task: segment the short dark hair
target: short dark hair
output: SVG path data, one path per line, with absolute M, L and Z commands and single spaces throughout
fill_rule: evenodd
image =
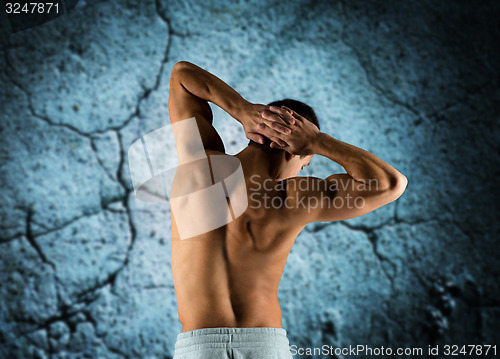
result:
M 273 106 L 278 107 L 285 106 L 289 108 L 305 118 L 311 122 L 319 128 L 320 128 L 319 122 L 316 115 L 314 110 L 308 105 L 302 102 L 296 100 L 290 99 L 282 99 L 284 100 L 275 101 L 268 104 L 268 106 Z
M 300 101 L 295 100 L 287 98 L 282 100 L 270 102 L 267 106 L 273 106 L 278 107 L 285 106 L 289 108 L 298 114 L 311 122 L 319 128 L 320 128 L 319 122 L 315 113 L 313 109 L 308 105 Z M 250 140 L 249 145 L 261 148 L 271 152 L 284 151 L 280 149 L 270 148 L 271 140 L 265 137 L 264 138 L 264 144 L 260 144 Z M 303 158 L 304 156 L 300 156 Z

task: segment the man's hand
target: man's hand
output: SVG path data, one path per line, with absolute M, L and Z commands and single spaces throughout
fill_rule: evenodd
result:
M 255 142 L 263 144 L 264 142 L 264 136 L 283 145 L 287 144 L 282 141 L 280 142 L 279 136 L 285 136 L 290 133 L 290 129 L 287 126 L 294 123 L 295 119 L 292 117 L 288 118 L 288 122 L 287 122 L 278 116 L 270 118 L 263 117 L 264 112 L 269 110 L 269 106 L 247 102 L 242 109 L 237 119 L 242 123 L 247 138 Z
M 320 133 L 321 133 L 317 126 L 292 110 L 284 106 L 280 107 L 269 106 L 269 110 L 263 112 L 264 119 L 274 122 L 281 120 L 287 123 L 287 127 L 292 131 L 288 134 L 285 134 L 274 132 L 268 127 L 263 129 L 264 131 L 264 135 L 268 137 L 272 134 L 273 137 L 269 137 L 274 141 L 270 144 L 272 148 L 280 148 L 294 155 L 309 155 L 314 153 L 314 146 Z
M 264 138 L 267 134 L 259 127 L 260 123 L 265 128 L 270 128 L 278 134 L 285 134 L 289 130 L 284 127 L 285 123 L 282 119 L 267 120 L 262 117 L 263 112 L 268 106 L 248 102 L 236 91 L 216 76 L 193 64 L 185 61 L 179 61 L 172 70 L 170 81 L 169 110 L 171 123 L 191 117 L 195 117 L 203 122 L 197 125 L 203 128 L 202 138 L 205 148 L 225 152 L 222 140 L 212 124 L 213 117 L 208 102 L 212 102 L 224 110 L 244 126 L 246 137 L 258 143 L 265 143 Z

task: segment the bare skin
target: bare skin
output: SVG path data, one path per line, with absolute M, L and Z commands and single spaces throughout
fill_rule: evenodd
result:
M 222 108 L 244 126 L 246 137 L 256 142 L 262 141 L 264 136 L 274 141 L 271 146 L 285 150 L 270 152 L 256 146 L 248 146 L 235 156 L 241 162 L 248 196 L 248 207 L 244 213 L 226 225 L 189 239 L 180 240 L 176 219 L 187 214 L 172 212 L 172 270 L 178 305 L 178 312 L 183 332 L 204 328 L 223 327 L 282 327 L 282 317 L 277 291 L 287 258 L 297 236 L 308 223 L 319 221 L 334 221 L 347 219 L 363 215 L 395 200 L 404 192 L 407 184 L 406 177 L 384 161 L 369 152 L 336 139 L 320 131 L 316 126 L 288 108 L 277 108 L 248 102 L 229 86 L 213 75 L 195 65 L 180 61 L 172 70 L 170 86 L 169 109 L 171 124 L 195 116 L 205 151 L 208 155 L 225 155 L 223 143 L 212 124 L 212 115 L 208 101 Z M 312 177 L 297 177 L 302 167 L 307 165 L 314 154 L 322 155 L 343 166 L 348 174 L 334 174 L 324 179 Z M 187 182 L 196 180 L 196 171 L 191 171 L 189 177 L 182 173 L 175 174 L 174 186 L 182 186 Z M 178 152 L 182 146 L 176 138 Z

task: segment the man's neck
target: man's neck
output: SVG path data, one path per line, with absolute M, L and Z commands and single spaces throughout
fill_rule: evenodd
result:
M 280 169 L 284 159 L 283 158 L 284 154 L 280 151 L 268 150 L 262 148 L 258 146 L 249 145 L 239 153 L 238 157 L 245 162 L 247 168 L 249 168 L 252 173 L 257 173 L 275 180 L 279 175 Z

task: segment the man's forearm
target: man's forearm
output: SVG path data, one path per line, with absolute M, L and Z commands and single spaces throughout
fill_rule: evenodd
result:
M 314 153 L 324 156 L 340 164 L 346 171 L 349 175 L 357 181 L 368 184 L 371 181 L 375 180 L 379 189 L 388 189 L 393 188 L 403 182 L 407 182 L 406 177 L 390 165 L 371 153 L 358 147 L 349 144 L 338 140 L 324 133 L 320 133 L 315 144 L 313 149 Z
M 220 79 L 207 71 L 191 63 L 182 61 L 173 66 L 172 77 L 175 81 L 179 81 L 186 90 L 192 94 L 202 99 L 212 102 L 227 112 L 233 117 L 238 120 L 242 111 L 249 103 L 236 91 Z

